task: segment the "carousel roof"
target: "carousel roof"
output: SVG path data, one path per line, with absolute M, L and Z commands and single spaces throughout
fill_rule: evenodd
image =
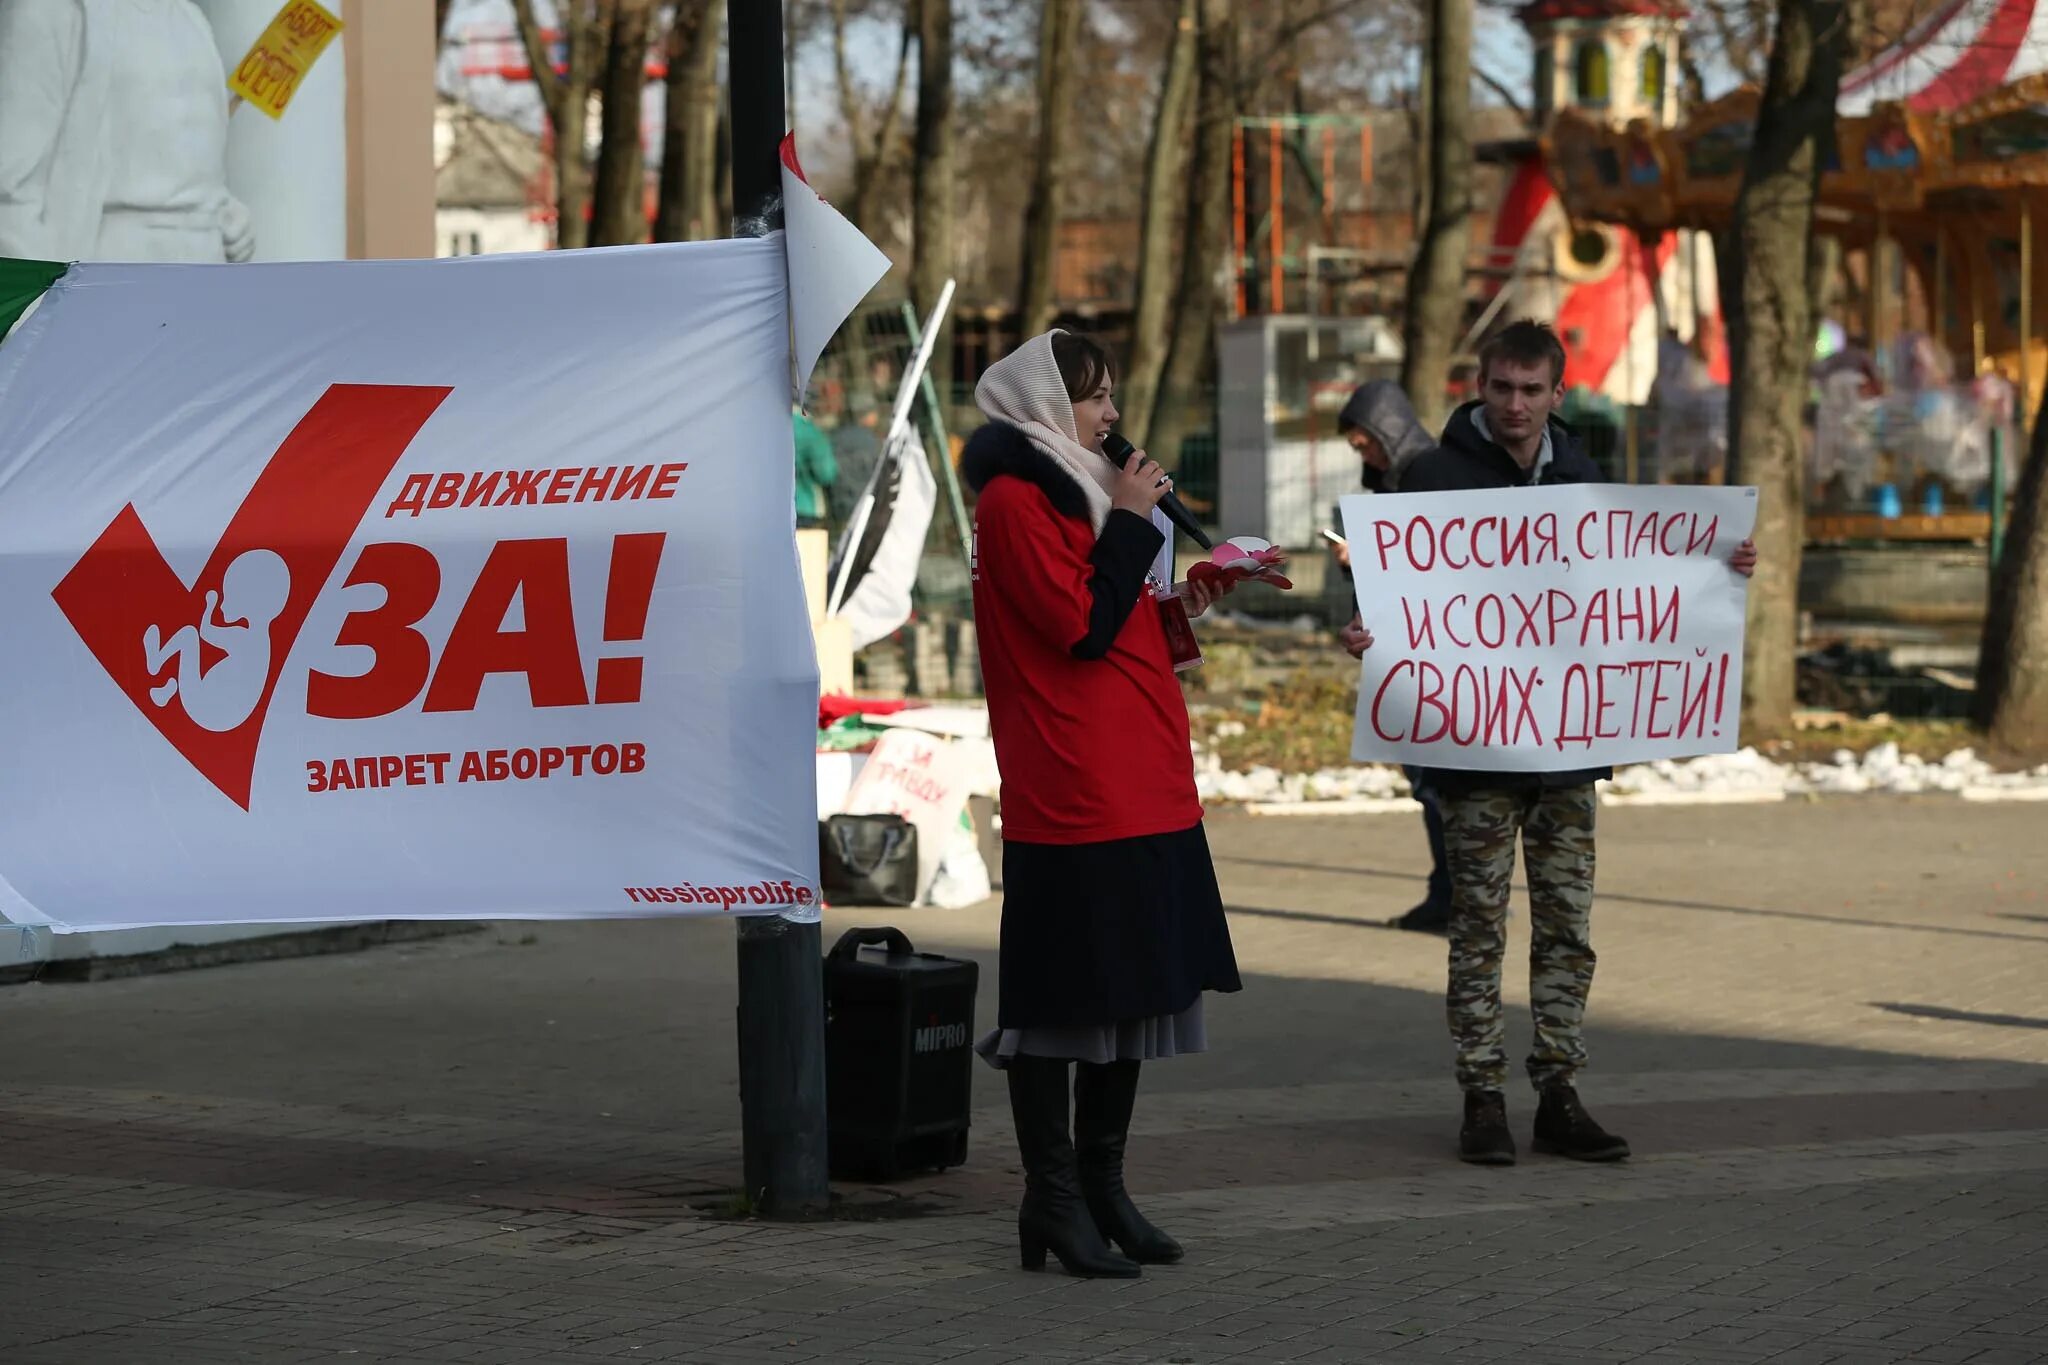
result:
M 1863 116 L 1877 103 L 1896 101 L 1926 113 L 1955 109 L 1999 87 L 2048 70 L 2048 0 L 1947 0 L 1898 42 L 1843 78 L 1837 111 L 1844 116 Z
M 1591 20 L 1638 17 L 1683 19 L 1689 11 L 1682 0 L 1532 0 L 1519 9 L 1518 16 L 1523 25 L 1534 25 L 1565 20 Z

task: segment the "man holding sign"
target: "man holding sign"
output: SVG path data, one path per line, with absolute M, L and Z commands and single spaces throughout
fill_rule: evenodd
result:
M 1533 1147 L 1580 1160 L 1618 1161 L 1630 1148 L 1586 1113 L 1572 1082 L 1586 1061 L 1581 1026 L 1596 960 L 1589 929 L 1595 858 L 1596 782 L 1612 775 L 1607 763 L 1735 748 L 1744 588 L 1737 577 L 1754 571 L 1753 490 L 1594 489 L 1605 477 L 1554 413 L 1563 396 L 1564 349 L 1549 327 L 1528 320 L 1507 326 L 1480 351 L 1482 398 L 1453 413 L 1439 450 L 1415 462 L 1397 499 L 1345 498 L 1343 506 L 1361 612 L 1341 635 L 1348 653 L 1365 659 L 1353 756 L 1423 765 L 1442 803 L 1453 891 L 1447 1007 L 1465 1105 L 1459 1156 L 1477 1164 L 1512 1164 L 1516 1154 L 1502 1095 L 1508 1072 L 1500 1001 L 1506 922 L 1518 838 L 1531 887 L 1531 998 L 1536 1040 L 1526 1067 L 1539 1095 Z M 1367 606 L 1390 638 L 1378 648 L 1364 621 Z

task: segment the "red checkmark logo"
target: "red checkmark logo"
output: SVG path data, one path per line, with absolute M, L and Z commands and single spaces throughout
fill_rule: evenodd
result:
M 125 506 L 52 593 L 58 606 L 115 684 L 187 761 L 236 804 L 247 810 L 258 744 L 279 675 L 314 603 L 386 479 L 423 425 L 451 390 L 445 387 L 335 384 L 324 392 L 275 452 L 228 523 L 196 581 L 187 584 L 170 568 L 133 504 Z

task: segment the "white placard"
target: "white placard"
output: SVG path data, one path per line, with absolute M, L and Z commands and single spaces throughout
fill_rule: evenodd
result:
M 852 814 L 897 814 L 907 819 L 918 831 L 920 896 L 930 885 L 943 856 L 959 830 L 961 813 L 969 795 L 972 776 L 966 755 L 953 741 L 917 730 L 897 728 L 882 734 L 854 780 L 843 807 Z
M 1480 771 L 1558 771 L 1736 750 L 1747 581 L 1726 562 L 1754 525 L 1755 489 L 1568 485 L 1529 489 L 1346 497 L 1341 502 L 1360 613 L 1376 640 L 1364 657 L 1353 747 L 1354 758 Z

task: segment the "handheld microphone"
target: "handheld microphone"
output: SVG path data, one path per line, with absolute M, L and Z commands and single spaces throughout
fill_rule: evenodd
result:
M 1168 490 L 1157 505 L 1178 528 L 1205 550 L 1213 549 L 1213 544 L 1191 512 L 1183 505 L 1174 492 Z M 1136 451 L 1131 442 L 1119 433 L 1112 431 L 1104 437 L 1103 446 L 1104 454 L 1120 470 Z

